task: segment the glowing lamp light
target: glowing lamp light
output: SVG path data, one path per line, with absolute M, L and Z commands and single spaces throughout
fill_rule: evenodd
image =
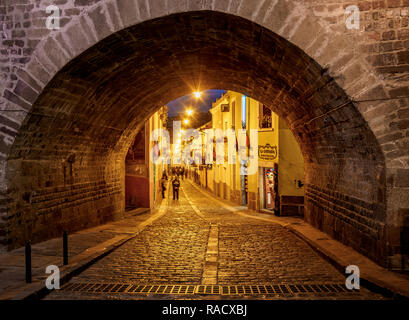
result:
M 193 114 L 193 110 L 192 109 L 188 109 L 186 112 L 188 116 L 191 116 Z
M 197 99 L 201 97 L 201 92 L 197 92 L 199 91 L 195 92 L 194 91 L 194 95 Z
M 189 120 L 187 119 L 185 119 L 184 122 L 185 125 L 189 124 Z

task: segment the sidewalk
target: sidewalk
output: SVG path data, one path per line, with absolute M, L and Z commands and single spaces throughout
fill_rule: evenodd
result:
M 0 254 L 0 300 L 11 299 L 19 299 L 32 298 L 41 296 L 42 292 L 47 290 L 45 287 L 45 279 L 49 276 L 45 272 L 46 267 L 50 265 L 57 265 L 60 269 L 61 285 L 93 263 L 136 236 L 141 230 L 161 216 L 166 212 L 166 201 L 163 201 L 159 208 L 153 210 L 141 208 L 126 213 L 127 217 L 123 219 L 97 227 L 87 229 L 68 235 L 69 257 L 69 264 L 63 267 L 62 248 L 62 238 L 57 238 L 32 245 L 32 284 L 26 284 L 25 279 L 25 247 L 21 248 L 5 253 Z
M 243 207 L 238 206 L 225 200 L 221 200 L 213 195 L 210 191 L 199 187 L 196 184 L 189 180 L 194 187 L 205 195 L 217 201 L 221 206 L 230 211 L 240 215 L 263 221 L 280 224 L 295 233 L 340 270 L 344 271 L 347 266 L 352 265 L 357 265 L 360 269 L 360 275 L 361 283 L 365 285 L 372 290 L 377 291 L 383 294 L 395 296 L 398 298 L 409 298 L 409 279 L 394 272 L 389 271 L 347 246 L 331 238 L 326 234 L 313 227 L 302 219 L 294 217 L 279 217 L 272 215 L 260 213 L 253 210 L 248 210 Z

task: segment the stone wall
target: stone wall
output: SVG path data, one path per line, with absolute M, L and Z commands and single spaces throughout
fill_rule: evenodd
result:
M 114 206 L 113 213 L 121 209 L 116 192 L 118 185 L 123 195 L 123 179 L 117 181 L 119 169 L 136 127 L 158 108 L 173 99 L 190 92 L 192 87 L 229 89 L 243 93 L 268 105 L 288 122 L 302 149 L 310 195 L 306 200 L 305 218 L 347 244 L 350 238 L 363 240 L 368 247 L 356 247 L 384 265 L 399 266 L 403 232 L 409 213 L 409 167 L 408 44 L 408 0 L 357 1 L 361 11 L 361 29 L 348 31 L 345 26 L 345 7 L 354 1 L 226 0 L 98 0 L 0 0 L 0 14 L 2 45 L 0 52 L 1 72 L 0 124 L 1 198 L 0 242 L 13 246 L 17 241 L 13 234 L 32 234 L 29 224 L 15 219 L 33 209 L 37 215 L 42 206 L 27 206 L 26 193 L 44 194 L 49 187 L 70 189 L 87 182 L 103 188 L 105 197 L 96 208 Z M 366 207 L 375 203 L 380 209 L 371 213 L 370 219 L 377 225 L 376 237 L 360 225 L 343 218 L 342 199 L 346 198 L 364 202 Z M 62 9 L 61 30 L 52 31 L 45 28 L 46 8 L 51 2 Z M 78 164 L 72 170 L 79 179 L 63 182 L 64 165 L 73 153 Z M 21 162 L 33 168 L 27 184 L 22 184 Z M 76 217 L 79 206 L 75 205 L 64 215 Z M 332 191 L 339 195 L 321 203 Z M 57 212 L 49 221 L 62 221 Z M 66 199 L 74 204 L 75 192 Z M 359 213 L 358 207 L 351 207 L 354 214 Z M 40 163 L 48 169 L 39 171 Z
M 308 211 L 307 221 L 329 234 L 334 239 L 342 241 L 346 244 L 375 260 L 379 257 L 385 256 L 384 247 L 385 235 L 384 222 L 384 208 L 376 202 L 366 202 L 329 189 L 322 189 L 313 185 L 306 185 L 306 204 Z
M 124 198 L 123 185 L 124 169 L 120 162 L 114 163 L 106 163 L 107 159 L 97 159 L 92 163 L 87 163 L 82 159 L 79 164 L 73 158 L 66 160 L 25 160 L 19 159 L 9 160 L 7 173 L 9 182 L 7 191 L 8 207 L 8 229 L 7 240 L 10 249 L 24 245 L 27 240 L 37 242 L 62 235 L 63 229 L 72 232 L 111 221 L 121 217 L 124 212 Z

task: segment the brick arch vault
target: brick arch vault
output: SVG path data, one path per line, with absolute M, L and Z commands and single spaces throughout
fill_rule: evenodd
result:
M 3 36 L 0 113 L 1 209 L 0 234 L 3 250 L 18 247 L 28 239 L 37 241 L 59 235 L 64 227 L 71 231 L 113 219 L 124 212 L 124 156 L 139 125 L 162 105 L 195 89 L 223 88 L 241 92 L 273 107 L 280 116 L 286 119 L 301 147 L 305 159 L 306 177 L 306 221 L 386 267 L 400 267 L 407 249 L 407 229 L 409 212 L 408 126 L 409 118 L 407 94 L 408 64 L 404 40 L 409 33 L 396 27 L 383 31 L 380 20 L 408 8 L 396 6 L 390 9 L 384 1 L 366 1 L 361 4 L 361 30 L 348 30 L 345 26 L 345 12 L 342 4 L 324 4 L 320 1 L 248 0 L 243 1 L 129 0 L 122 1 L 74 0 L 55 1 L 62 11 L 61 29 L 52 31 L 44 28 L 48 1 L 20 0 L 0 8 L 0 15 L 8 27 Z M 382 53 L 382 46 L 390 48 L 389 53 Z

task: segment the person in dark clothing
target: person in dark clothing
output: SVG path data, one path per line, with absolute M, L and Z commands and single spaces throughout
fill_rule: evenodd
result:
M 178 201 L 179 199 L 179 194 L 180 182 L 178 177 L 177 177 L 173 180 L 172 184 L 173 190 L 173 200 L 177 199 Z
M 184 173 L 185 169 L 183 168 L 181 168 L 181 174 L 182 180 L 184 180 L 184 176 L 185 174 Z
M 168 175 L 167 177 L 166 171 L 163 171 L 162 179 L 168 180 Z
M 163 175 L 160 182 L 162 184 L 160 184 L 162 196 L 163 200 L 165 198 L 166 184 L 166 180 L 168 179 L 165 179 L 165 176 L 167 175 Z

